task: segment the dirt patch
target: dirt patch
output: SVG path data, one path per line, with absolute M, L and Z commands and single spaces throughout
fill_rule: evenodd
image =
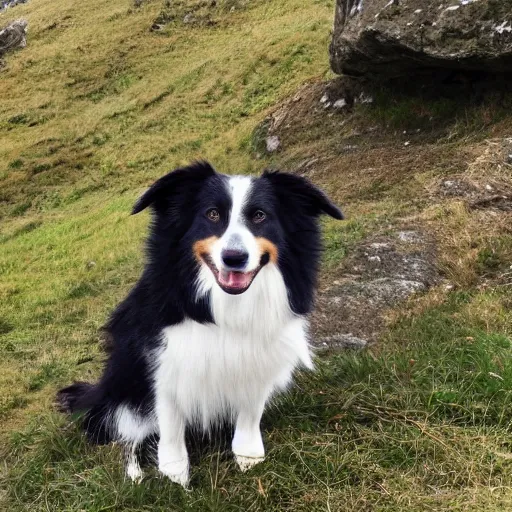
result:
M 372 237 L 363 241 L 346 260 L 338 278 L 331 284 L 323 286 L 319 293 L 317 307 L 312 320 L 314 345 L 320 349 L 347 348 L 361 348 L 376 340 L 385 324 L 384 315 L 389 308 L 394 308 L 418 292 L 424 292 L 441 280 L 435 262 L 435 244 L 425 233 L 414 229 L 406 230 L 396 231 L 389 235 Z
M 505 250 L 487 248 L 490 231 L 482 234 L 483 216 L 491 223 L 503 223 L 511 208 L 512 141 L 509 137 L 511 126 L 505 105 L 512 100 L 512 96 L 504 99 L 491 90 L 480 97 L 461 94 L 461 89 L 428 90 L 412 95 L 345 78 L 327 82 L 311 81 L 274 109 L 253 133 L 253 148 L 256 159 L 271 156 L 272 164 L 304 175 L 326 190 L 332 198 L 347 210 L 355 225 L 361 224 L 366 233 L 379 232 L 349 250 L 348 256 L 322 277 L 316 310 L 312 319 L 312 337 L 317 348 L 357 348 L 379 340 L 392 311 L 397 312 L 411 296 L 426 291 L 441 280 L 440 268 L 450 281 L 450 288 L 481 282 L 482 273 L 476 270 L 480 260 L 488 267 Z M 269 140 L 276 142 L 274 154 L 267 149 Z M 502 229 L 495 226 L 492 236 Z M 405 224 L 413 228 L 399 230 Z

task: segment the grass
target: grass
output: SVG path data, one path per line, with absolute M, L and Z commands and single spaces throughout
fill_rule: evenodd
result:
M 512 503 L 511 391 L 512 387 L 510 273 L 511 241 L 508 214 L 468 209 L 459 197 L 440 202 L 433 191 L 440 178 L 457 173 L 484 184 L 510 181 L 510 169 L 502 164 L 501 141 L 480 148 L 482 137 L 505 137 L 512 119 L 498 103 L 477 106 L 381 96 L 346 117 L 303 113 L 282 134 L 283 149 L 276 155 L 264 154 L 265 118 L 280 100 L 295 93 L 302 83 L 329 77 L 327 48 L 334 4 L 325 0 L 221 1 L 216 6 L 194 0 L 166 3 L 153 0 L 136 7 L 127 0 L 85 2 L 35 0 L 0 14 L 1 21 L 27 16 L 30 28 L 27 48 L 7 56 L 0 83 L 0 275 L 0 509 L 16 511 L 263 510 L 267 511 L 356 510 L 510 510 Z M 121 300 L 140 273 L 147 216 L 129 216 L 134 200 L 154 179 L 175 166 L 199 157 L 210 159 L 222 172 L 255 172 L 267 165 L 295 166 L 316 158 L 310 176 L 340 202 L 349 219 L 343 224 L 326 220 L 323 283 L 337 278 L 344 258 L 362 238 L 404 223 L 422 226 L 437 239 L 440 265 L 452 288 L 439 287 L 388 315 L 388 327 L 379 344 L 362 353 L 327 354 L 319 358 L 317 372 L 298 375 L 297 386 L 274 403 L 263 418 L 268 460 L 247 474 L 238 473 L 229 455 L 212 446 L 193 467 L 192 490 L 188 493 L 160 478 L 150 466 L 142 486 L 132 486 L 124 477 L 119 446 L 88 447 L 74 425 L 52 411 L 54 392 L 74 379 L 94 380 L 103 362 L 99 331 L 113 307 Z M 343 150 L 347 143 L 361 148 L 353 153 Z M 193 22 L 183 22 L 188 12 L 196 13 Z M 159 30 L 150 31 L 155 20 L 163 24 Z
M 152 468 L 143 486 L 133 486 L 125 480 L 119 462 L 121 455 L 116 447 L 90 448 L 72 425 L 63 428 L 63 419 L 50 415 L 42 425 L 35 422 L 21 433 L 11 435 L 11 448 L 22 463 L 11 469 L 8 481 L 10 495 L 27 510 L 102 510 L 109 507 L 118 510 L 241 510 L 403 510 L 450 509 L 461 510 L 507 510 L 512 503 L 509 492 L 512 379 L 510 321 L 491 334 L 474 314 L 471 307 L 477 300 L 500 305 L 506 296 L 459 293 L 450 295 L 444 304 L 428 308 L 420 315 L 405 316 L 392 327 L 383 349 L 377 353 L 334 355 L 320 362 L 317 372 L 301 375 L 296 388 L 273 404 L 264 418 L 269 460 L 246 475 L 238 473 L 229 457 L 215 450 L 207 451 L 193 470 L 191 491 L 187 493 L 156 476 Z

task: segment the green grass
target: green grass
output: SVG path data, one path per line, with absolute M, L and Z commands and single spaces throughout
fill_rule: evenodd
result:
M 270 407 L 264 418 L 268 460 L 247 474 L 239 474 L 228 454 L 207 450 L 192 471 L 192 487 L 189 493 L 159 478 L 152 467 L 147 469 L 147 478 L 141 486 L 131 485 L 123 476 L 118 447 L 90 448 L 72 425 L 66 425 L 62 417 L 46 415 L 44 423 L 33 421 L 29 427 L 11 436 L 11 451 L 15 461 L 6 481 L 10 500 L 23 510 L 107 510 L 245 510 L 404 510 L 487 510 L 507 510 L 512 503 L 508 485 L 512 458 L 510 439 L 512 414 L 512 324 L 506 323 L 493 334 L 467 310 L 477 299 L 499 304 L 506 298 L 496 294 L 476 296 L 455 292 L 442 304 L 396 322 L 379 353 L 349 353 L 322 358 L 315 373 L 301 374 L 296 387 Z M 35 383 L 58 372 L 58 365 L 48 365 Z
M 510 510 L 512 503 L 512 450 L 510 439 L 512 368 L 510 361 L 512 326 L 509 272 L 511 237 L 498 231 L 496 218 L 456 207 L 430 209 L 415 196 L 433 171 L 429 168 L 410 179 L 410 159 L 398 160 L 373 178 L 371 171 L 383 161 L 364 163 L 370 177 L 350 174 L 357 162 L 339 160 L 340 133 L 352 134 L 360 125 L 389 124 L 400 133 L 437 115 L 442 126 L 457 133 L 496 129 L 493 122 L 504 118 L 503 109 L 457 110 L 442 100 L 421 104 L 411 99 L 383 98 L 356 111 L 356 125 L 339 126 L 318 116 L 310 129 L 296 128 L 297 139 L 276 156 L 264 155 L 261 123 L 274 105 L 307 80 L 328 76 L 328 42 L 335 2 L 322 0 L 220 1 L 214 9 L 208 1 L 144 2 L 138 9 L 125 0 L 85 2 L 37 0 L 4 12 L 2 19 L 28 17 L 30 28 L 27 48 L 9 55 L 0 83 L 0 379 L 0 509 L 12 511 L 188 510 L 338 511 Z M 336 278 L 343 259 L 361 239 L 401 221 L 421 222 L 421 214 L 444 242 L 442 256 L 460 289 L 449 293 L 437 290 L 389 315 L 389 327 L 380 343 L 366 352 L 322 355 L 315 373 L 299 374 L 296 388 L 274 402 L 263 419 L 268 461 L 246 474 L 239 473 L 229 455 L 212 447 L 194 465 L 190 493 L 158 477 L 153 466 L 141 486 L 131 485 L 124 477 L 119 446 L 89 447 L 73 423 L 53 412 L 54 391 L 76 379 L 97 379 L 104 359 L 99 332 L 108 315 L 140 275 L 147 215 L 128 215 L 137 196 L 159 175 L 194 158 L 209 158 L 222 172 L 256 172 L 266 165 L 299 162 L 316 155 L 319 147 L 326 159 L 312 177 L 340 201 L 348 219 L 344 224 L 326 220 L 323 283 Z M 162 12 L 168 23 L 160 31 L 149 29 Z M 197 14 L 193 24 L 182 21 L 189 10 Z M 492 281 L 490 286 L 474 286 L 479 278 Z M 425 166 L 420 153 L 414 168 Z M 405 175 L 408 183 L 393 179 Z

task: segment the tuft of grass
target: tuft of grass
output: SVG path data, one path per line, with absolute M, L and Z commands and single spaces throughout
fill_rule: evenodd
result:
M 371 223 L 371 219 L 352 218 L 340 226 L 336 222 L 328 221 L 324 223 L 324 256 L 323 260 L 327 271 L 331 270 L 341 262 L 346 256 L 354 245 L 368 234 Z

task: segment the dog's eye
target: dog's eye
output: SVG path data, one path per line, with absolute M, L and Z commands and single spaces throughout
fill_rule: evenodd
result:
M 261 210 L 257 210 L 253 215 L 252 217 L 252 221 L 255 223 L 259 223 L 263 222 L 266 218 L 266 214 L 262 211 Z
M 211 221 L 216 223 L 217 222 L 220 220 L 220 215 L 219 211 L 215 208 L 210 208 L 206 213 L 207 218 Z

